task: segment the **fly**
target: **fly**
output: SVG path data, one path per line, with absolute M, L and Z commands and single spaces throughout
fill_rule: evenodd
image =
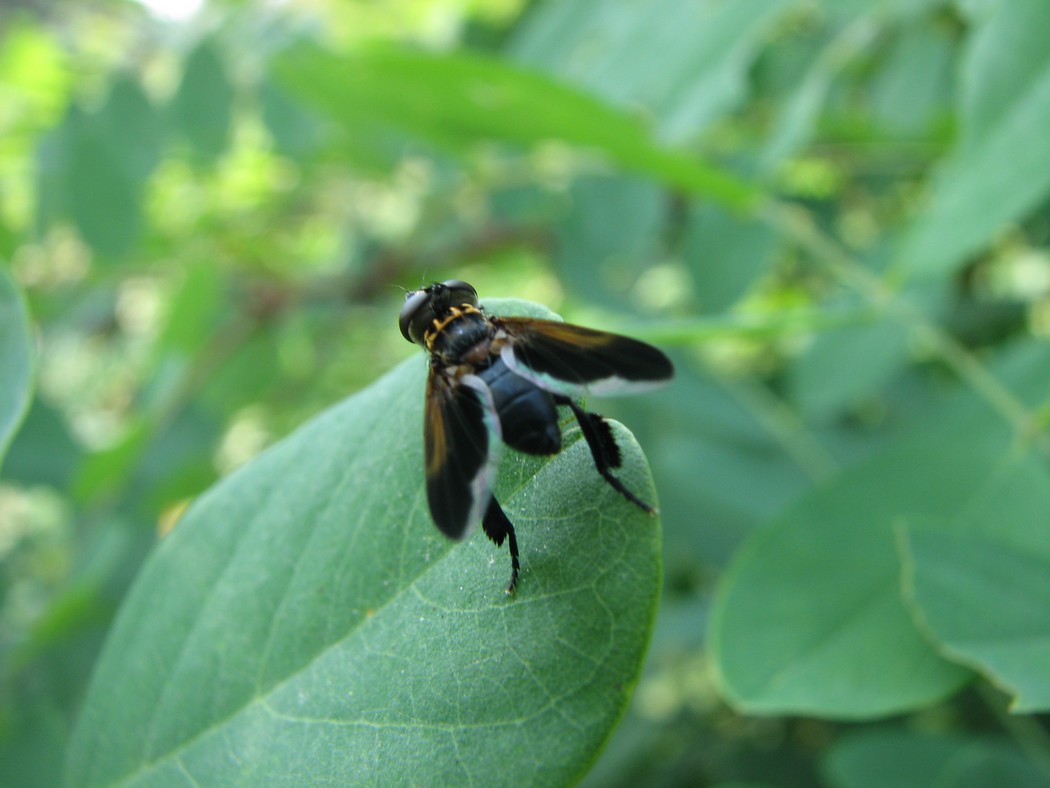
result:
M 637 507 L 651 514 L 655 509 L 626 488 L 613 472 L 621 466 L 621 453 L 608 422 L 600 415 L 584 410 L 572 397 L 586 393 L 598 395 L 634 393 L 654 388 L 672 379 L 674 369 L 669 359 L 657 348 L 632 338 L 555 321 L 488 315 L 479 305 L 475 288 L 462 280 L 447 280 L 407 293 L 398 322 L 404 338 L 425 348 L 430 353 L 424 421 L 425 471 L 428 505 L 435 524 L 448 537 L 461 540 L 480 522 L 485 533 L 499 547 L 507 540 L 513 568 L 507 592 L 514 592 L 520 570 L 519 550 L 514 527 L 493 494 L 500 442 L 529 455 L 554 455 L 563 447 L 556 406 L 568 406 L 579 424 L 598 473 L 615 490 Z

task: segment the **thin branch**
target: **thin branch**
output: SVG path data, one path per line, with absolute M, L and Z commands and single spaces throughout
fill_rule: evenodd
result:
M 830 273 L 843 283 L 862 295 L 874 306 L 896 316 L 917 332 L 939 358 L 975 391 L 1010 425 L 1021 440 L 1031 440 L 1038 434 L 1040 421 L 1010 390 L 999 381 L 975 355 L 898 294 L 884 282 L 872 274 L 831 238 L 817 227 L 803 209 L 781 203 L 770 203 L 760 212 L 763 220 L 793 239 Z

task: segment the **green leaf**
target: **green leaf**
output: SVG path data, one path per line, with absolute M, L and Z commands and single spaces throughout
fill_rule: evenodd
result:
M 65 421 L 63 414 L 36 397 L 28 409 L 23 422 L 7 453 L 3 468 L 3 478 L 29 486 L 46 485 L 65 490 L 82 458 L 84 452 L 77 443 Z
M 207 40 L 200 43 L 188 56 L 184 65 L 182 80 L 172 103 L 172 110 L 176 126 L 190 143 L 198 155 L 207 162 L 213 160 L 225 151 L 229 141 L 234 93 L 233 87 L 227 75 L 225 67 L 215 47 Z
M 1002 441 L 973 430 L 946 438 L 905 441 L 846 471 L 806 496 L 758 533 L 737 555 L 716 596 L 710 631 L 712 649 L 726 696 L 743 711 L 762 713 L 802 713 L 844 718 L 874 717 L 918 708 L 947 696 L 968 679 L 968 672 L 940 657 L 916 627 L 901 595 L 901 570 L 896 545 L 896 526 L 909 519 L 938 517 L 948 522 L 967 513 L 966 501 L 1000 459 Z
M 38 688 L 39 682 L 35 676 L 33 681 L 24 681 L 16 688 L 17 698 L 5 697 L 4 712 L 4 729 L 0 736 L 0 784 L 22 788 L 49 788 L 62 783 L 62 756 L 68 733 L 68 723 L 61 709 L 57 708 L 56 701 Z M 5 689 L 10 692 L 9 684 Z
M 145 183 L 160 156 L 162 129 L 157 115 L 137 82 L 124 75 L 114 79 L 106 103 L 95 111 L 87 112 L 74 104 L 64 122 L 40 148 L 41 168 L 40 222 L 46 223 L 63 214 L 68 214 L 85 240 L 102 258 L 115 259 L 127 253 L 138 239 L 142 221 L 141 198 Z
M 882 65 L 872 84 L 872 112 L 878 122 L 893 133 L 903 135 L 917 135 L 928 131 L 933 121 L 948 113 L 952 87 L 951 70 L 955 55 L 954 40 L 945 29 L 933 20 L 922 20 L 906 27 L 889 47 Z
M 575 180 L 569 190 L 569 206 L 563 217 L 553 226 L 558 241 L 554 261 L 563 282 L 590 300 L 622 308 L 626 307 L 623 282 L 633 282 L 658 254 L 667 218 L 668 199 L 664 191 L 649 181 L 623 176 L 588 176 Z
M 130 172 L 120 137 L 101 114 L 89 114 L 74 105 L 59 130 L 44 143 L 41 154 L 45 159 L 42 189 L 58 193 L 42 195 L 41 218 L 45 221 L 55 218 L 53 214 L 68 213 L 86 242 L 102 257 L 112 259 L 125 254 L 137 239 L 141 223 L 141 211 L 138 181 Z
M 587 3 L 545 3 L 528 16 L 511 46 L 511 55 L 522 62 L 556 74 L 619 106 L 642 106 L 656 119 L 655 128 L 659 138 L 684 143 L 696 137 L 703 129 L 737 105 L 747 93 L 747 72 L 764 38 L 792 4 L 779 0 L 761 0 L 744 4 L 689 0 L 658 0 L 654 2 L 625 4 L 616 0 L 599 0 Z
M 791 368 L 788 380 L 794 398 L 808 418 L 821 419 L 838 416 L 845 409 L 878 392 L 893 373 L 902 368 L 908 358 L 910 329 L 900 321 L 885 316 L 876 322 L 866 325 L 848 326 L 818 334 L 812 344 Z M 863 363 L 857 364 L 856 359 L 863 359 Z
M 321 137 L 320 125 L 316 119 L 288 96 L 286 92 L 267 78 L 259 87 L 259 98 L 263 120 L 272 137 L 278 150 L 294 158 L 302 158 L 317 146 Z
M 844 717 L 867 716 L 921 706 L 948 693 L 966 677 L 945 663 L 931 664 L 931 651 L 948 651 L 928 624 L 915 628 L 915 603 L 901 596 L 900 525 L 941 523 L 973 529 L 982 522 L 989 531 L 1003 531 L 1013 543 L 1027 544 L 1023 535 L 1040 533 L 1045 507 L 1030 496 L 1042 483 L 1033 478 L 1001 492 L 988 481 L 998 478 L 1013 435 L 999 414 L 969 388 L 961 387 L 949 396 L 937 398 L 909 422 L 908 440 L 845 472 L 807 496 L 756 535 L 737 556 L 716 599 L 710 634 L 725 693 L 741 708 L 765 713 L 802 711 Z M 1046 399 L 1049 355 L 1044 343 L 1018 342 L 988 359 L 990 372 L 1029 408 L 1038 408 Z M 865 584 L 870 586 L 869 606 L 850 607 L 853 601 L 862 598 Z M 1016 495 L 1017 506 L 1000 507 L 1000 501 Z M 887 608 L 884 622 L 876 617 L 878 603 Z M 931 671 L 928 685 L 921 670 Z
M 1013 694 L 1015 711 L 1044 711 L 1050 708 L 1050 684 L 1045 667 L 1050 663 L 1050 553 L 1046 512 L 1050 510 L 1050 476 L 1037 458 L 1010 458 L 970 496 L 972 502 L 966 524 L 951 530 L 923 524 L 902 528 L 910 595 L 926 628 L 948 656 L 979 670 Z
M 702 375 L 684 363 L 676 372 L 674 385 L 645 397 L 616 400 L 616 414 L 629 424 L 649 425 L 650 435 L 643 438 L 648 458 L 661 485 L 661 509 L 667 574 L 692 572 L 699 566 L 723 569 L 743 540 L 812 485 L 809 469 L 770 425 L 769 417 L 746 382 L 731 382 L 714 375 Z
M 1009 742 L 988 738 L 934 735 L 901 729 L 875 729 L 849 734 L 837 742 L 825 755 L 822 770 L 830 788 L 927 788 L 931 786 L 951 786 L 960 788 L 999 785 L 1015 787 L 1047 785 L 1047 773 Z
M 160 159 L 164 130 L 161 118 L 137 80 L 125 73 L 114 78 L 106 104 L 99 110 L 100 122 L 103 126 L 110 145 L 119 160 L 124 173 L 134 184 L 141 185 L 146 181 Z
M 398 154 L 415 139 L 447 151 L 462 152 L 482 143 L 500 142 L 520 148 L 554 140 L 600 153 L 621 167 L 699 196 L 706 196 L 733 207 L 746 207 L 758 197 L 751 186 L 689 154 L 660 146 L 640 121 L 588 95 L 543 75 L 474 54 L 433 54 L 390 48 L 373 48 L 350 56 L 301 46 L 287 53 L 277 64 L 276 75 L 295 96 L 310 103 L 342 127 L 352 156 L 369 165 Z
M 33 382 L 32 337 L 28 309 L 17 286 L 4 266 L 0 264 L 0 464 L 29 407 Z
M 988 536 L 947 532 L 937 529 L 907 528 L 906 545 L 912 568 L 913 598 L 927 624 L 950 657 L 981 670 L 1015 696 L 1014 711 L 1037 712 L 1050 709 L 1050 680 L 1045 672 L 1050 659 L 1050 556 L 1030 554 Z
M 724 211 L 715 206 L 699 204 L 693 206 L 690 212 L 683 242 L 683 257 L 692 271 L 702 311 L 706 313 L 718 313 L 732 306 L 771 265 L 777 241 L 776 235 L 768 225 Z
M 619 718 L 638 676 L 652 621 L 660 582 L 658 521 L 627 503 L 596 474 L 586 446 L 573 426 L 565 450 L 550 461 L 505 452 L 497 492 L 517 527 L 524 569 L 516 596 L 505 595 L 510 560 L 479 532 L 461 545 L 442 538 L 430 521 L 423 490 L 422 417 L 425 364 L 422 355 L 409 359 L 371 386 L 329 410 L 201 497 L 148 562 L 126 602 L 104 650 L 75 733 L 67 772 L 72 785 L 193 780 L 216 783 L 501 784 L 569 783 L 587 769 Z M 622 479 L 641 496 L 655 496 L 644 459 L 628 432 L 615 426 L 625 455 Z M 521 312 L 520 304 L 505 301 L 494 310 Z
M 926 277 L 949 273 L 990 242 L 1008 223 L 1022 218 L 1045 198 L 1050 188 L 1050 146 L 1044 144 L 1045 129 L 1050 126 L 1050 50 L 1045 45 L 1045 31 L 1050 25 L 1050 5 L 1041 0 L 1019 0 L 998 5 L 973 34 L 964 63 L 961 97 L 962 132 L 957 145 L 935 180 L 931 206 L 913 227 L 898 254 L 898 262 L 910 275 Z

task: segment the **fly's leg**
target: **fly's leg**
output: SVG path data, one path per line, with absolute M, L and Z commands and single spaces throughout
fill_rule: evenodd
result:
M 482 527 L 486 535 L 499 547 L 507 540 L 511 557 L 512 569 L 511 578 L 506 590 L 508 594 L 513 594 L 520 571 L 519 552 L 515 531 L 513 525 L 494 496 L 492 495 L 482 522 Z
M 612 473 L 612 469 L 619 468 L 622 462 L 622 457 L 609 424 L 601 415 L 585 411 L 569 397 L 561 395 L 555 395 L 556 404 L 569 406 L 580 426 L 591 453 L 596 469 L 606 482 L 629 501 L 644 511 L 651 514 L 656 511 L 653 507 L 640 499 L 625 487 L 619 479 Z

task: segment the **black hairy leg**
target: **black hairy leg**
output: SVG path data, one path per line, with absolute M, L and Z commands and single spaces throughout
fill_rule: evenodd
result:
M 554 398 L 558 405 L 567 405 L 572 411 L 580 427 L 591 453 L 596 469 L 606 482 L 629 501 L 644 511 L 651 514 L 656 511 L 653 507 L 640 499 L 624 486 L 620 480 L 612 473 L 613 469 L 620 467 L 622 460 L 621 453 L 608 422 L 598 414 L 585 411 L 568 396 L 558 395 Z
M 508 594 L 513 594 L 520 570 L 519 551 L 514 527 L 494 496 L 492 495 L 482 522 L 482 527 L 485 533 L 499 548 L 507 540 L 512 564 L 512 575 L 506 590 Z

